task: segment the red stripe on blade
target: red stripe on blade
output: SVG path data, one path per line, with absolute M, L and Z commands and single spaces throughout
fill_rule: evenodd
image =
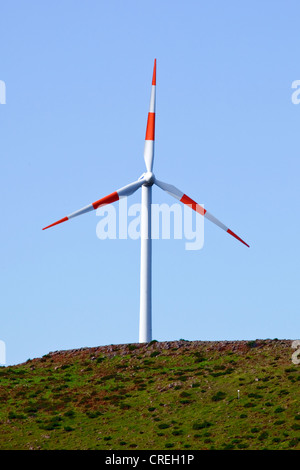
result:
M 149 112 L 148 115 L 147 126 L 145 140 L 155 141 L 155 113 L 153 113 Z
M 95 210 L 96 209 L 99 208 L 98 207 L 112 203 L 118 200 L 119 200 L 119 196 L 117 192 L 115 191 L 109 195 L 104 197 L 93 203 L 92 204 Z
M 154 61 L 153 77 L 152 81 L 152 85 L 154 85 L 155 87 L 156 83 L 156 58 Z
M 202 206 L 198 204 L 186 195 L 184 194 L 180 200 L 183 203 L 187 205 L 191 206 L 192 209 L 199 213 L 203 216 L 205 215 L 206 211 Z
M 227 233 L 228 233 L 244 244 L 248 247 L 250 246 L 245 242 L 233 232 L 229 229 L 228 228 Z
M 59 224 L 68 220 L 68 217 L 65 217 L 48 226 L 43 228 L 43 230 L 44 230 Z

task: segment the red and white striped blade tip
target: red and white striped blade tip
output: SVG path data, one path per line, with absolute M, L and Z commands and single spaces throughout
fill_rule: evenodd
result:
M 155 184 L 168 193 L 177 199 L 184 204 L 185 204 L 209 220 L 234 237 L 239 241 L 245 245 L 245 246 L 250 247 L 248 244 L 237 235 L 220 221 L 192 199 L 184 193 L 174 186 L 163 182 L 156 179 Z
M 43 228 L 44 230 L 64 222 L 68 220 L 91 211 L 97 209 L 102 206 L 113 203 L 117 201 L 122 197 L 129 196 L 135 192 L 142 185 L 144 181 L 142 179 L 129 184 L 98 200 L 80 209 L 57 221 Z
M 156 87 L 156 58 L 154 61 L 153 76 L 152 81 L 152 85 L 155 85 Z
M 227 233 L 228 233 L 234 237 L 242 243 L 248 247 L 250 247 L 249 245 L 238 236 L 232 231 L 229 229 L 228 228 Z
M 206 218 L 220 227 L 224 230 L 229 234 L 248 247 L 251 247 L 243 240 L 230 229 L 223 224 L 205 209 L 185 194 L 184 193 L 180 200 L 182 202 L 190 207 L 195 211 L 199 213 Z
M 70 219 L 67 218 L 69 217 L 65 217 L 61 219 L 43 228 L 42 230 L 45 230 L 49 228 L 64 222 Z
M 90 204 L 79 210 L 74 212 L 68 216 L 65 217 L 55 222 L 44 228 L 42 229 L 44 230 L 64 222 L 70 219 L 91 211 L 96 209 L 101 206 L 109 204 L 119 200 L 119 195 L 117 191 L 114 192 Z M 120 192 L 121 191 L 127 188 L 133 185 L 129 185 L 124 188 L 121 188 Z

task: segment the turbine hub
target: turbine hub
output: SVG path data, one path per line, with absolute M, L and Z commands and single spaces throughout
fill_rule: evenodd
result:
M 146 185 L 148 186 L 152 186 L 153 185 L 155 181 L 155 177 L 153 173 L 151 172 L 147 172 L 142 175 L 142 176 L 144 180 Z

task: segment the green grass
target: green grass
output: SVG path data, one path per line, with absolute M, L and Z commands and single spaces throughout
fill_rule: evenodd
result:
M 291 340 L 264 340 L 232 342 L 192 342 L 181 340 L 176 342 L 152 342 L 148 344 L 117 345 L 51 353 L 39 359 L 29 360 L 23 364 L 0 369 L 0 449 L 114 449 L 149 449 L 153 450 L 176 449 L 228 449 L 232 450 L 287 449 L 300 450 L 300 414 L 299 405 L 300 367 L 291 363 Z

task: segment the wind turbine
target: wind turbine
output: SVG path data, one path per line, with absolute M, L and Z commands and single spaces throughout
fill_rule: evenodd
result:
M 152 243 L 151 236 L 151 219 L 152 187 L 154 184 L 174 197 L 224 230 L 245 245 L 249 247 L 247 243 L 201 206 L 183 192 L 174 186 L 158 180 L 153 173 L 155 130 L 156 81 L 156 58 L 154 63 L 150 102 L 146 131 L 144 151 L 144 157 L 146 168 L 146 172 L 142 174 L 138 180 L 131 183 L 94 202 L 43 228 L 44 230 L 105 205 L 113 203 L 124 197 L 130 196 L 141 187 L 142 192 L 141 203 L 141 251 L 140 274 L 140 310 L 139 343 L 150 342 L 152 338 L 151 274 Z

